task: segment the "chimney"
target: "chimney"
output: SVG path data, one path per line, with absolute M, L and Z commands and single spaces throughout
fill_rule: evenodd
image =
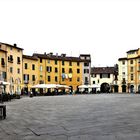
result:
M 44 52 L 44 55 L 46 55 L 46 52 Z
M 66 57 L 66 54 L 61 54 L 61 57 Z
M 17 47 L 17 44 L 14 44 L 14 47 Z
M 58 57 L 58 53 L 56 53 L 56 57 Z
M 53 52 L 50 52 L 50 56 L 54 55 L 53 54 Z

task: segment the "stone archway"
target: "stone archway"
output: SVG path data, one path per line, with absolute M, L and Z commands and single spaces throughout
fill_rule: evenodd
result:
M 102 83 L 101 86 L 101 92 L 104 93 L 109 93 L 110 89 L 110 87 L 108 83 Z
M 133 93 L 134 93 L 134 85 L 130 85 L 130 92 Z
M 114 85 L 114 92 L 117 93 L 118 91 L 118 85 Z
M 126 85 L 122 85 L 122 92 L 126 92 Z

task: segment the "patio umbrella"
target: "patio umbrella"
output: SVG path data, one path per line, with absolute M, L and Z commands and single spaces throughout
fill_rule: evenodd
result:
M 81 85 L 77 87 L 80 88 L 84 88 L 82 89 L 86 88 L 89 88 L 89 85 Z
M 0 80 L 0 84 L 6 85 L 10 85 L 10 83 L 9 82 L 1 81 Z
M 66 85 L 61 85 L 57 84 L 56 87 L 57 88 L 65 88 L 70 89 L 70 87 Z
M 90 85 L 89 88 L 100 88 L 100 86 L 96 84 L 92 84 L 94 85 Z
M 47 88 L 45 89 L 50 88 L 56 88 L 56 85 L 54 84 L 38 84 L 31 87 L 34 88 Z

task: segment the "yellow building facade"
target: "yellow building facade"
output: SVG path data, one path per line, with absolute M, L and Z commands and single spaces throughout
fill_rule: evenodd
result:
M 51 53 L 49 54 L 34 54 L 34 56 L 38 57 L 39 77 L 39 83 L 52 84 L 60 84 L 69 86 L 74 90 L 76 90 L 78 86 L 82 84 L 82 62 L 85 60 L 82 60 L 78 57 L 68 57 L 64 54 L 63 54 L 60 56 L 54 55 Z
M 45 54 L 47 53 L 41 54 L 33 54 L 32 56 L 24 55 L 23 54 L 23 49 L 18 47 L 17 46 L 16 44 L 12 45 L 4 43 L 0 43 L 0 70 L 1 80 L 8 82 L 9 84 L 6 89 L 6 92 L 19 94 L 22 92 L 24 92 L 28 93 L 34 85 L 43 83 L 46 84 L 55 84 L 66 85 L 70 87 L 71 87 L 72 92 L 73 90 L 77 90 L 79 85 L 86 84 L 90 84 L 90 76 L 91 58 L 89 54 L 87 55 L 81 55 L 77 57 L 66 56 L 66 54 L 57 55 L 53 55 L 53 53 Z
M 127 57 L 125 58 L 119 58 L 119 67 L 120 65 L 119 69 L 120 73 L 119 72 L 119 77 L 123 77 L 119 79 L 120 87 L 120 92 L 124 90 L 122 89 L 126 89 L 123 91 L 126 92 L 124 91 L 131 93 L 140 92 L 140 48 L 137 49 L 128 51 L 127 53 Z M 124 64 L 126 64 L 125 67 L 124 66 Z M 122 63 L 123 65 L 121 65 Z
M 6 57 L 5 65 L 6 63 L 6 77 L 5 81 L 10 83 L 9 91 L 8 89 L 7 92 L 16 93 L 16 94 L 20 93 L 21 89 L 22 77 L 22 61 L 23 49 L 18 47 L 17 46 L 16 44 L 12 45 L 4 43 L 0 43 L 0 49 L 7 52 L 6 53 L 5 55 Z
M 22 91 L 23 95 L 24 93 L 26 94 L 31 90 L 32 86 L 36 85 L 36 83 L 37 85 L 39 81 L 38 80 L 38 71 L 39 73 L 38 64 L 38 59 L 32 56 L 24 55 L 23 56 L 23 76 Z

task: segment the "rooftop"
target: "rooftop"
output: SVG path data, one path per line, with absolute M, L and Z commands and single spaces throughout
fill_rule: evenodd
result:
M 116 69 L 114 68 L 116 67 L 92 67 L 91 70 L 91 74 L 114 74 Z
M 4 45 L 18 49 L 23 50 L 25 49 L 18 47 L 17 48 L 17 44 L 12 45 L 10 44 L 0 42 L 0 45 Z
M 47 53 L 42 54 L 34 53 L 33 56 L 37 56 L 37 57 L 46 59 L 55 60 L 59 60 L 70 61 L 83 62 L 90 62 L 89 60 L 85 60 L 79 58 L 81 57 L 76 57 L 66 56 L 66 54 L 57 55 L 53 55 L 53 53 L 45 54 Z
M 34 60 L 38 60 L 35 56 L 23 55 L 23 58 Z
M 125 60 L 127 60 L 127 57 L 122 57 L 124 58 L 119 58 L 118 61 Z
M 137 49 L 127 51 L 127 53 L 138 51 L 139 48 Z

